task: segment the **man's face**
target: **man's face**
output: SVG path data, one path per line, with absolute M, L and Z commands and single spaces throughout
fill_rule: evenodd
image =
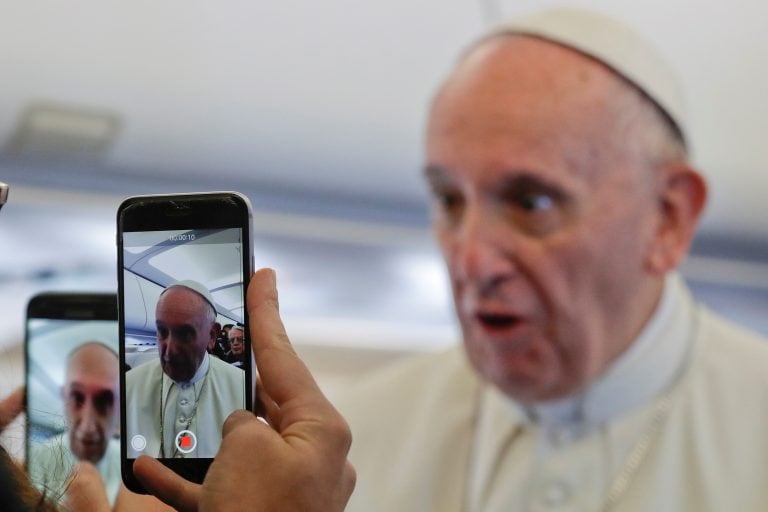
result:
M 216 338 L 217 327 L 212 316 L 210 305 L 196 292 L 180 286 L 168 288 L 161 296 L 156 306 L 156 328 L 161 366 L 166 375 L 178 382 L 189 381 L 194 375 L 202 361 L 208 348 L 213 346 Z
M 116 355 L 103 346 L 92 343 L 84 346 L 76 351 L 69 360 L 65 385 L 62 391 L 65 403 L 65 408 L 69 429 L 70 449 L 77 459 L 97 463 L 102 459 L 106 450 L 108 441 L 114 431 L 118 416 L 117 402 L 119 398 L 119 384 L 118 361 Z
M 531 38 L 507 37 L 487 41 L 470 53 L 435 99 L 427 131 L 426 174 L 434 196 L 434 228 L 450 274 L 456 309 L 461 324 L 467 353 L 477 371 L 511 397 L 526 402 L 564 397 L 582 389 L 629 345 L 651 313 L 661 290 L 661 276 L 649 276 L 645 263 L 647 248 L 658 223 L 657 203 L 653 194 L 655 180 L 633 152 L 620 150 L 622 134 L 614 119 L 622 109 L 616 98 L 624 98 L 627 86 L 598 64 L 565 48 Z
M 233 327 L 230 331 L 228 335 L 231 350 L 234 355 L 242 355 L 244 348 L 244 343 L 243 330 Z

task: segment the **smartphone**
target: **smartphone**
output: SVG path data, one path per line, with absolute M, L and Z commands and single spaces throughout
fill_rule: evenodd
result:
M 252 409 L 252 365 L 245 298 L 248 281 L 253 269 L 251 252 L 252 218 L 250 203 L 246 197 L 236 192 L 207 193 L 143 196 L 127 198 L 120 206 L 117 215 L 119 345 L 121 376 L 121 463 L 123 479 L 129 489 L 144 493 L 132 470 L 134 460 L 141 455 L 151 455 L 188 480 L 201 483 L 220 445 L 223 422 L 236 409 Z M 240 343 L 229 343 L 230 336 L 239 337 Z
M 7 184 L 0 182 L 0 209 L 2 209 L 2 207 L 7 201 L 8 194 L 8 190 L 9 188 Z
M 80 460 L 89 461 L 97 467 L 105 483 L 110 501 L 114 503 L 121 481 L 120 463 L 119 380 L 117 302 L 115 294 L 91 293 L 50 293 L 37 294 L 29 302 L 27 308 L 25 346 L 26 374 L 26 467 L 33 483 L 52 500 L 61 499 L 72 468 Z

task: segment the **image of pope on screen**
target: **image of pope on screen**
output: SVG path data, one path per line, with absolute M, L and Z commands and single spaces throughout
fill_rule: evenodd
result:
M 125 432 L 128 458 L 135 458 L 143 454 L 158 458 L 214 458 L 221 443 L 223 422 L 235 410 L 245 408 L 245 370 L 221 355 L 217 349 L 227 335 L 222 329 L 222 322 L 240 322 L 241 318 L 233 312 L 236 308 L 223 306 L 214 300 L 214 295 L 221 301 L 230 286 L 232 298 L 242 293 L 242 279 L 234 275 L 227 286 L 214 287 L 192 279 L 175 280 L 164 286 L 157 284 L 157 271 L 161 269 L 166 276 L 180 265 L 163 268 L 162 259 L 144 258 L 134 250 L 135 262 L 125 264 L 125 307 L 126 399 Z M 198 251 L 207 252 L 214 249 L 226 260 L 226 244 L 204 244 L 199 237 L 195 243 L 178 245 L 170 250 L 184 252 L 187 261 Z M 142 268 L 141 261 L 155 263 Z M 157 244 L 152 253 L 157 256 Z M 236 264 L 227 268 L 239 268 Z

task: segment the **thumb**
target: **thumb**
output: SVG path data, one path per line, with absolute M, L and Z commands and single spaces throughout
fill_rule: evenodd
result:
M 65 493 L 62 505 L 65 510 L 73 512 L 89 511 L 90 512 L 109 512 L 110 508 L 104 484 L 98 470 L 91 464 L 87 462 L 80 462 L 73 469 L 71 478 L 69 484 Z
M 135 476 L 148 492 L 166 504 L 179 511 L 186 512 L 195 512 L 198 507 L 200 485 L 188 481 L 171 470 L 155 459 L 144 455 L 136 459 L 133 467 Z

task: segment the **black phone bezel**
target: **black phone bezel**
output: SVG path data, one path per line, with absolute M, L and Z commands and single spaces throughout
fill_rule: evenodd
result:
M 207 192 L 129 197 L 122 202 L 117 212 L 118 308 L 121 402 L 121 431 L 126 433 L 125 325 L 122 313 L 125 306 L 123 269 L 124 261 L 123 232 L 237 228 L 241 228 L 242 238 L 243 300 L 245 305 L 246 290 L 253 268 L 251 245 L 252 233 L 252 212 L 249 200 L 239 192 Z M 157 458 L 161 463 L 186 479 L 198 483 L 202 482 L 213 459 L 209 458 L 179 459 Z M 132 491 L 143 494 L 147 492 L 134 476 L 132 464 L 135 459 L 127 458 L 127 435 L 122 435 L 121 440 L 121 470 L 124 483 Z M 250 344 L 245 344 L 244 362 L 245 380 L 245 407 L 252 410 L 253 397 L 251 384 L 253 372 Z M 249 335 L 249 322 L 245 308 L 243 321 L 246 340 Z
M 67 320 L 81 321 L 100 320 L 118 322 L 117 297 L 116 293 L 88 292 L 42 292 L 35 295 L 28 301 L 26 311 L 24 345 L 25 383 L 25 408 L 27 408 L 30 372 L 29 347 L 30 338 L 29 334 L 29 320 L 34 319 Z M 27 421 L 25 427 L 25 453 L 30 454 L 30 435 L 31 423 Z M 29 457 L 25 457 L 25 469 L 29 470 Z

